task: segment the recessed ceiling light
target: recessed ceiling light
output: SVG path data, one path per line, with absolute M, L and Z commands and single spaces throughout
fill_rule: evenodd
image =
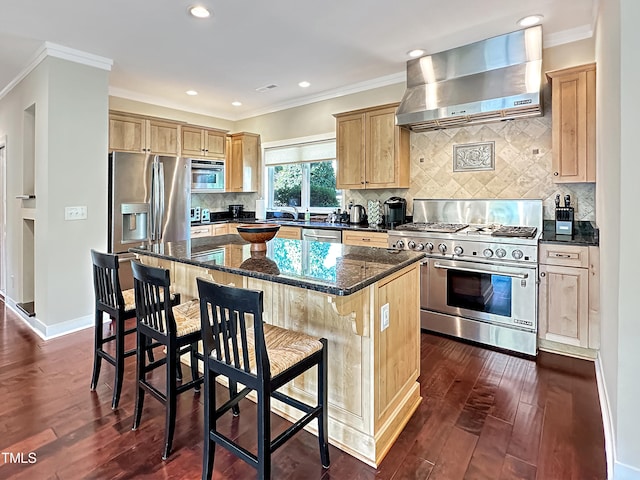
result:
M 194 90 L 187 90 L 185 93 L 190 96 L 194 96 L 198 95 L 198 92 Z
M 307 81 L 300 81 L 298 85 L 303 88 L 306 88 L 310 86 L 310 83 Z
M 233 101 L 231 104 L 236 107 L 242 106 L 242 103 L 239 101 Z
M 518 20 L 517 24 L 522 27 L 528 27 L 541 23 L 542 19 L 543 19 L 543 15 L 537 14 L 536 15 L 532 15 L 524 17 L 519 20 Z
M 408 52 L 407 51 L 408 56 L 412 57 L 413 58 L 419 57 L 425 54 L 425 51 L 421 49 L 415 49 Z
M 210 12 L 203 6 L 193 6 L 189 8 L 189 13 L 193 16 L 199 18 L 206 18 L 210 16 Z

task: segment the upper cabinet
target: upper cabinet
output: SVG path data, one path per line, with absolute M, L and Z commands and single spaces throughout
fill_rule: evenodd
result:
M 226 184 L 225 191 L 230 192 L 255 192 L 259 190 L 260 174 L 260 155 L 261 151 L 260 142 L 260 136 L 252 133 L 242 132 L 228 136 L 226 171 Z
M 121 113 L 114 112 L 109 115 L 109 149 L 114 151 L 150 153 L 175 156 L 179 154 L 179 123 Z
M 335 115 L 336 119 L 337 149 L 337 189 L 408 188 L 410 181 L 409 131 L 395 125 L 395 114 L 398 104 L 389 104 Z
M 181 130 L 182 146 L 181 150 L 183 156 L 207 158 L 220 158 L 224 159 L 226 154 L 226 132 L 222 130 L 204 128 L 200 127 L 187 126 L 183 126 Z
M 553 160 L 553 180 L 557 183 L 580 182 L 596 182 L 596 164 L 595 151 L 596 123 L 595 119 L 596 99 L 595 83 L 596 79 L 596 68 L 595 63 L 553 71 L 546 74 L 552 86 L 552 138 Z

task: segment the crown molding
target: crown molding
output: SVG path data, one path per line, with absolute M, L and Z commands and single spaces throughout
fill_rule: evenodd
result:
M 252 110 L 243 114 L 242 118 L 237 119 L 242 120 L 279 111 L 335 98 L 364 91 L 399 83 L 406 82 L 406 71 L 402 71 L 397 73 L 350 85 L 329 90 L 316 94 L 303 97 L 293 100 L 279 103 L 265 108 Z
M 594 31 L 592 25 L 584 25 L 574 28 L 561 31 L 543 36 L 543 42 L 544 48 L 549 48 L 589 38 L 593 37 Z
M 109 95 L 159 106 L 213 117 L 228 121 L 239 121 L 287 109 L 296 107 L 372 89 L 399 83 L 406 81 L 406 71 L 334 89 L 269 106 L 264 108 L 252 110 L 238 115 L 230 115 L 209 110 L 195 108 L 176 102 L 169 102 L 165 99 L 160 98 L 114 87 L 109 87 Z
M 49 42 L 45 41 L 36 51 L 24 69 L 4 88 L 0 92 L 0 99 L 7 95 L 10 91 L 32 72 L 46 57 L 54 57 L 89 66 L 105 70 L 110 71 L 114 60 Z
M 239 119 L 231 117 L 225 114 L 218 113 L 211 110 L 194 108 L 178 102 L 170 102 L 165 99 L 128 90 L 110 86 L 108 90 L 110 96 L 117 97 L 148 104 L 195 114 L 198 114 L 228 121 L 235 121 Z

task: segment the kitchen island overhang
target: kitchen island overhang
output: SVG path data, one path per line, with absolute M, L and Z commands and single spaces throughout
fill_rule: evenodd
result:
M 249 244 L 235 234 L 161 244 L 151 244 L 129 249 L 144 263 L 169 268 L 174 288 L 187 300 L 197 297 L 196 277 L 206 278 L 221 283 L 264 291 L 264 318 L 267 323 L 329 339 L 329 442 L 372 466 L 378 466 L 421 401 L 418 378 L 420 372 L 419 267 L 423 254 L 382 249 L 276 238 L 269 242 L 265 253 L 251 252 Z M 312 371 L 282 388 L 283 393 L 308 402 L 315 402 L 316 372 Z M 297 419 L 300 413 L 273 399 L 273 411 L 289 419 Z M 306 429 L 316 433 L 316 425 L 313 421 Z

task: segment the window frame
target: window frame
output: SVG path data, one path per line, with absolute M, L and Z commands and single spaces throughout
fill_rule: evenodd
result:
M 262 164 L 264 180 L 262 190 L 262 196 L 265 200 L 267 210 L 272 211 L 277 211 L 279 207 L 273 207 L 274 191 L 268 187 L 273 184 L 273 170 L 269 168 L 279 164 L 267 165 L 265 152 L 271 149 L 293 147 L 316 142 L 331 141 L 336 141 L 336 133 L 329 133 L 271 142 L 266 142 L 262 144 Z M 310 201 L 310 164 L 328 160 L 310 160 L 312 161 L 294 162 L 290 164 L 302 164 L 301 206 L 296 207 L 301 212 L 308 209 L 314 213 L 324 213 L 329 214 L 339 208 L 343 208 L 344 196 L 342 189 L 337 189 L 339 200 L 339 205 L 334 207 L 313 207 L 309 205 Z M 336 154 L 332 160 L 337 162 L 337 149 Z

